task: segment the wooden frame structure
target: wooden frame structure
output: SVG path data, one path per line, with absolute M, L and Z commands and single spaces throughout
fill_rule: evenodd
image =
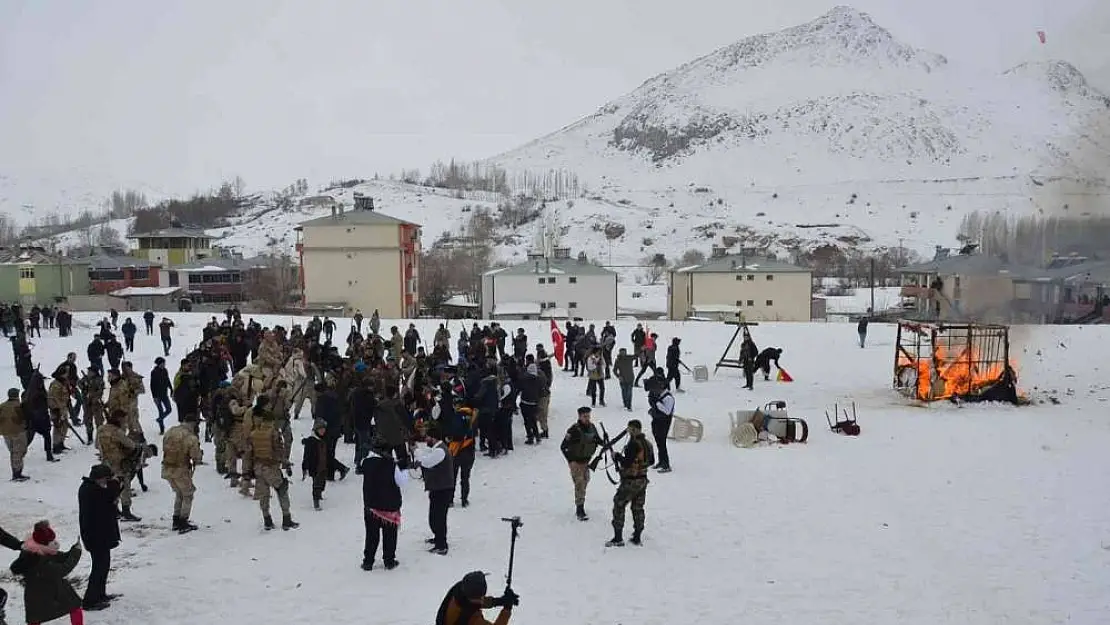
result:
M 725 324 L 736 326 L 736 330 L 727 345 L 714 369 L 714 375 L 722 367 L 728 368 L 741 369 L 742 365 L 739 358 L 729 358 L 729 353 L 738 337 L 742 335 L 742 339 L 751 339 L 749 327 L 758 326 L 758 323 L 741 321 L 726 321 Z

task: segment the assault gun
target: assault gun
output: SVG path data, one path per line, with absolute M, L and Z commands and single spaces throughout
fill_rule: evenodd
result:
M 612 448 L 627 435 L 627 429 L 624 430 L 614 438 L 610 439 L 603 423 L 599 423 L 602 433 L 602 438 L 603 442 L 595 457 L 588 465 L 591 471 L 596 470 L 598 465 L 606 454 L 612 454 Z

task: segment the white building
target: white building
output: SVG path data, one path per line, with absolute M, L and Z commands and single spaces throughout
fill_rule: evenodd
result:
M 682 320 L 690 318 L 732 320 L 742 317 L 745 321 L 809 321 L 812 316 L 812 270 L 778 261 L 743 255 L 727 255 L 718 247 L 711 258 L 702 264 L 669 271 L 668 316 L 673 320 Z
M 576 260 L 569 258 L 569 250 L 558 248 L 554 257 L 530 256 L 527 262 L 514 266 L 492 270 L 482 275 L 481 317 L 488 319 L 509 319 L 578 318 L 598 320 L 616 319 L 617 313 L 617 273 L 589 263 L 583 258 Z

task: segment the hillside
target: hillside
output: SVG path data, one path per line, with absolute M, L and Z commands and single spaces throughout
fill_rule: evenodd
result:
M 938 54 L 908 46 L 862 12 L 840 6 L 810 22 L 777 32 L 749 37 L 658 76 L 578 122 L 485 162 L 512 172 L 572 171 L 581 181 L 579 197 L 548 202 L 545 218 L 498 226 L 495 234 L 500 261 L 523 259 L 543 222 L 558 223 L 564 244 L 610 265 L 639 265 L 649 253 L 675 260 L 690 248 L 707 252 L 712 244 L 763 248 L 785 257 L 826 244 L 863 248 L 904 246 L 928 254 L 936 244 L 952 245 L 960 221 L 969 211 L 1079 215 L 1104 211 L 1108 189 L 1105 161 L 1110 149 L 1110 98 L 1090 86 L 1080 72 L 1064 61 L 1031 62 L 994 75 L 968 72 Z M 497 198 L 377 179 L 346 188 L 318 189 L 351 207 L 355 191 L 374 197 L 380 211 L 422 224 L 426 248 L 446 234 L 462 234 L 475 210 L 496 210 Z M 225 237 L 220 243 L 249 255 L 277 245 L 292 251 L 296 223 L 327 213 L 318 209 L 277 210 L 266 193 L 259 202 L 215 234 Z
M 864 13 L 840 6 L 812 22 L 778 32 L 751 37 L 648 80 L 640 88 L 566 128 L 489 161 L 509 169 L 569 168 L 583 173 L 592 195 L 602 201 L 623 202 L 645 220 L 655 212 L 680 215 L 686 231 L 723 219 L 727 226 L 746 225 L 793 245 L 793 237 L 810 241 L 850 239 L 862 234 L 884 245 L 904 244 L 923 250 L 950 241 L 964 213 L 974 209 L 1018 214 L 1078 207 L 1086 196 L 1107 193 L 1103 162 L 1110 143 L 1110 116 L 1107 97 L 1093 89 L 1073 66 L 1063 62 L 1030 63 L 998 75 L 969 74 L 939 55 L 904 45 Z M 842 224 L 838 227 L 812 228 L 813 224 Z

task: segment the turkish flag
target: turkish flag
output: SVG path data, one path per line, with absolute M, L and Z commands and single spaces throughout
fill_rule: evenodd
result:
M 556 361 L 559 366 L 563 366 L 565 353 L 565 338 L 555 321 L 550 319 L 551 336 L 554 348 L 554 356 Z
M 1039 40 L 1041 44 L 1045 44 L 1046 42 L 1046 35 L 1045 31 L 1041 30 L 1040 29 L 1037 33 Z
M 785 369 L 779 368 L 777 375 L 777 381 L 784 382 L 793 382 L 793 379 Z

